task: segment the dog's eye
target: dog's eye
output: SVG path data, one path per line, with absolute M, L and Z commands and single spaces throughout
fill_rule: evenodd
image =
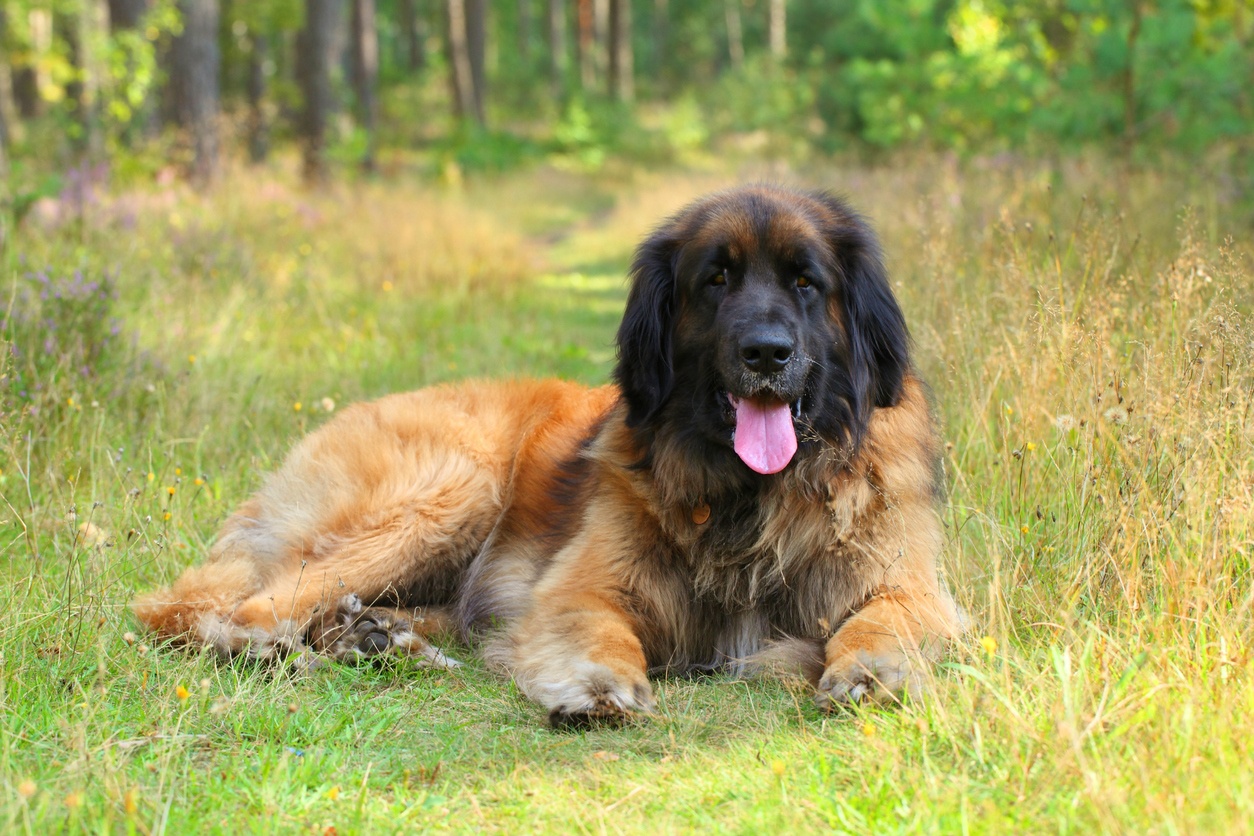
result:
M 708 284 L 712 286 L 724 286 L 727 282 L 727 269 L 722 269 L 709 277 Z
M 812 280 L 808 277 L 804 275 L 799 275 L 796 280 L 796 286 L 799 288 L 808 288 L 812 286 Z

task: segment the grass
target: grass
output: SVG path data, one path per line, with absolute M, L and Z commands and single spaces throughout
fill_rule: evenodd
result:
M 462 376 L 520 374 L 606 379 L 631 245 L 660 217 L 704 190 L 761 173 L 627 173 L 608 181 L 542 170 L 442 189 L 409 182 L 347 184 L 308 194 L 279 173 L 239 173 L 209 197 L 172 187 L 110 195 L 81 217 L 27 224 L 13 239 L 5 275 L 0 504 L 0 830 L 16 832 L 388 832 L 426 829 L 519 831 L 1248 832 L 1254 817 L 1254 634 L 1250 556 L 1254 542 L 1254 286 L 1248 217 L 1206 173 L 1120 172 L 1091 160 L 1009 164 L 917 159 L 888 166 L 806 171 L 790 177 L 843 189 L 877 222 L 949 444 L 946 576 L 973 620 L 970 635 L 947 655 L 928 702 L 820 715 L 806 692 L 781 683 L 706 679 L 658 682 L 660 717 L 631 729 L 554 734 L 511 684 L 490 676 L 466 648 L 449 648 L 470 664 L 456 672 L 426 673 L 407 663 L 285 672 L 149 647 L 125 608 L 134 593 L 167 581 L 205 552 L 219 523 L 297 439 L 345 402 Z

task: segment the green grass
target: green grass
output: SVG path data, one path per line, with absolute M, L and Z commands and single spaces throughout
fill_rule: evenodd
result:
M 821 715 L 803 688 L 720 678 L 659 682 L 659 718 L 631 728 L 556 734 L 511 684 L 489 675 L 467 647 L 448 648 L 468 666 L 439 674 L 411 666 L 325 666 L 300 674 L 149 647 L 125 607 L 134 593 L 167 581 L 204 554 L 219 524 L 298 438 L 347 401 L 467 376 L 560 375 L 596 383 L 607 378 L 631 246 L 660 218 L 703 190 L 761 174 L 631 173 L 609 183 L 541 169 L 444 191 L 412 182 L 342 185 L 325 194 L 302 192 L 277 174 L 236 176 L 207 198 L 176 189 L 116 194 L 80 222 L 19 230 L 3 278 L 6 355 L 0 446 L 0 703 L 0 830 L 23 832 L 408 832 L 424 829 L 523 831 L 1248 832 L 1254 819 L 1254 639 L 1250 555 L 1254 547 L 1254 341 L 1249 220 L 1204 173 L 1123 172 L 1090 160 L 1005 166 L 921 158 L 880 168 L 822 169 L 793 176 L 843 190 L 877 222 L 949 444 L 946 576 L 973 620 L 969 637 L 947 654 L 928 702 Z M 45 300 L 30 273 L 44 269 L 54 292 Z M 104 299 L 81 288 L 108 275 Z

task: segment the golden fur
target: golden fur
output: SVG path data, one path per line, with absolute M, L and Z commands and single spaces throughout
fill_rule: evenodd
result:
M 852 412 L 843 438 L 823 436 L 818 418 L 797 417 L 803 448 L 788 468 L 772 476 L 720 476 L 740 466 L 715 443 L 704 453 L 668 429 L 686 420 L 662 409 L 655 418 L 640 419 L 630 382 L 592 389 L 556 380 L 475 382 L 435 387 L 350 407 L 297 445 L 280 469 L 226 523 L 205 564 L 186 571 L 171 587 L 137 599 L 133 610 L 150 630 L 171 640 L 266 658 L 308 649 L 337 657 L 388 652 L 412 653 L 437 665 L 455 664 L 426 641 L 433 632 L 452 628 L 468 638 L 497 625 L 485 652 L 560 724 L 625 717 L 653 709 L 650 675 L 701 669 L 745 670 L 751 663 L 775 661 L 799 667 L 815 681 L 821 705 L 918 690 L 938 642 L 959 632 L 959 613 L 936 573 L 942 538 L 938 515 L 937 439 L 922 384 L 904 365 L 889 405 L 866 406 L 863 421 Z M 793 241 L 812 216 L 852 224 L 857 216 L 820 215 L 794 193 L 764 190 L 766 209 L 732 213 L 726 231 L 743 248 L 754 249 L 753 211 L 771 212 L 770 241 Z M 825 302 L 836 341 L 859 324 L 847 309 L 848 288 Z M 674 328 L 694 330 L 694 306 L 680 290 Z M 708 236 L 715 221 L 685 215 L 663 228 L 694 241 L 680 221 L 685 216 Z M 624 365 L 630 339 L 619 333 Z M 758 199 L 753 191 L 731 195 L 741 201 Z M 634 295 L 644 282 L 638 262 Z

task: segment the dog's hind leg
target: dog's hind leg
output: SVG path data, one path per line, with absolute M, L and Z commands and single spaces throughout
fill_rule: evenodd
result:
M 316 649 L 345 648 L 344 642 L 321 638 L 337 624 L 344 625 L 346 601 L 357 600 L 362 609 L 381 602 L 439 605 L 454 596 L 461 575 L 494 526 L 501 509 L 499 477 L 467 456 L 449 453 L 426 463 L 415 482 L 374 487 L 369 496 L 323 516 L 323 525 L 303 538 L 285 538 L 282 553 L 250 557 L 244 552 L 251 540 L 238 537 L 226 551 L 215 548 L 216 560 L 189 570 L 170 590 L 137 600 L 134 609 L 141 620 L 158 633 L 188 643 L 199 642 L 213 646 L 223 654 L 270 658 L 305 649 L 312 635 Z M 378 646 L 381 631 L 395 650 L 428 654 L 413 638 L 423 632 L 395 617 L 376 621 L 387 630 L 368 630 L 361 638 L 364 651 Z M 269 522 L 264 513 L 240 523 L 237 529 L 265 528 Z M 368 611 L 352 613 L 352 624 L 374 616 Z

